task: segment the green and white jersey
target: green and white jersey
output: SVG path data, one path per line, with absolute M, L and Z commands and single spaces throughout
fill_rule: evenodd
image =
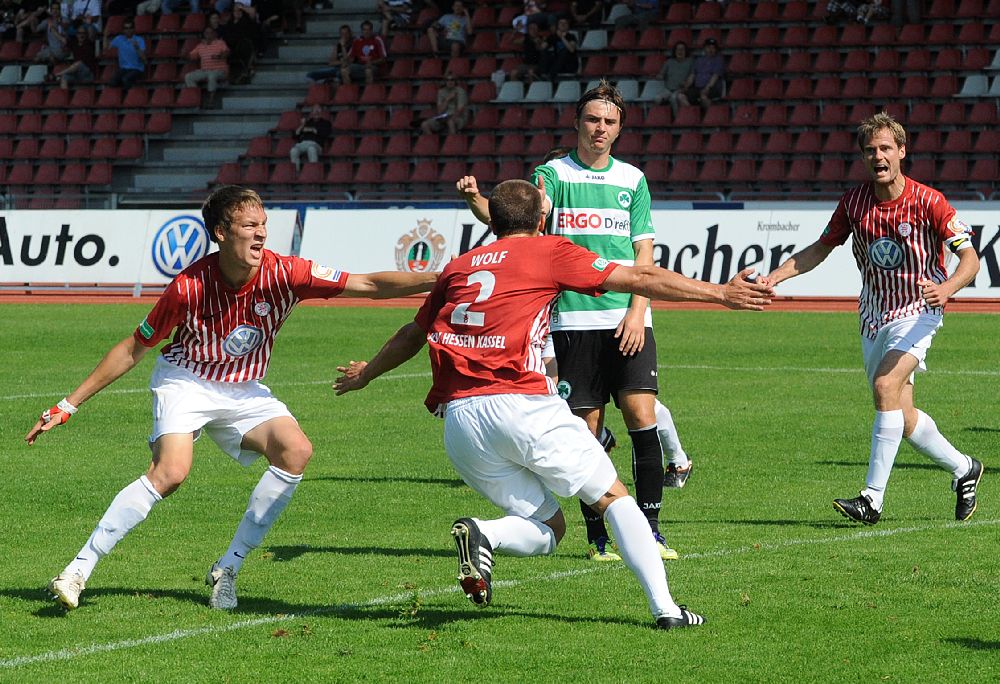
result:
M 651 200 L 645 177 L 639 168 L 612 158 L 604 169 L 595 169 L 582 165 L 574 150 L 568 156 L 553 160 L 536 168 L 531 180 L 537 183 L 538 176 L 544 176 L 546 193 L 553 207 L 547 226 L 549 233 L 563 236 L 610 261 L 629 266 L 634 264 L 634 242 L 655 238 L 650 215 Z M 560 297 L 552 317 L 552 330 L 596 330 L 616 328 L 627 312 L 631 294 L 609 292 L 599 298 L 565 291 Z M 647 327 L 653 324 L 648 306 L 644 319 Z

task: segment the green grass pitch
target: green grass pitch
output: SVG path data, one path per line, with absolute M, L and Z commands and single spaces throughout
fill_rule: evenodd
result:
M 441 682 L 456 681 L 581 682 L 738 681 L 845 682 L 996 681 L 1000 676 L 1000 588 L 997 577 L 1000 514 L 993 484 L 1000 462 L 1000 353 L 997 315 L 948 314 L 916 386 L 917 401 L 956 445 L 986 463 L 978 511 L 970 523 L 956 524 L 949 476 L 904 444 L 893 471 L 882 521 L 874 528 L 855 527 L 832 510 L 832 498 L 855 495 L 865 476 L 872 412 L 853 314 L 659 311 L 654 315 L 661 368 L 661 396 L 672 410 L 684 444 L 697 465 L 687 488 L 664 491 L 663 528 L 682 559 L 668 564 L 672 594 L 709 619 L 703 628 L 666 633 L 654 631 L 640 588 L 624 565 L 593 565 L 584 560 L 585 538 L 575 500 L 565 504 L 570 530 L 554 556 L 528 559 L 497 557 L 493 607 L 477 611 L 457 590 L 450 524 L 461 515 L 492 517 L 497 511 L 461 483 L 442 452 L 441 423 L 422 408 L 430 371 L 424 354 L 358 393 L 335 399 L 330 387 L 338 362 L 368 358 L 413 312 L 401 309 L 303 307 L 292 315 L 278 339 L 267 384 L 288 404 L 314 443 L 315 454 L 294 500 L 239 576 L 240 609 L 229 615 L 208 609 L 204 572 L 225 549 L 264 463 L 243 470 L 206 439 L 197 444 L 192 476 L 97 567 L 78 610 L 66 613 L 49 601 L 44 586 L 78 550 L 116 492 L 147 468 L 150 400 L 146 389 L 152 357 L 85 405 L 73 420 L 27 448 L 22 439 L 39 414 L 75 386 L 114 342 L 128 335 L 149 307 L 129 304 L 57 305 L 0 305 L 0 445 L 0 682 L 152 681 L 161 682 Z M 626 484 L 631 484 L 627 446 L 611 454 Z M 610 411 L 609 424 L 624 438 L 621 416 Z

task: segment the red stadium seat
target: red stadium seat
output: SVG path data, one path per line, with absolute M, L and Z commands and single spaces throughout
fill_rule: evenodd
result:
M 374 134 L 362 135 L 357 145 L 355 155 L 360 158 L 369 158 L 378 156 L 381 154 L 383 142 L 381 134 L 375 133 Z M 372 130 L 370 129 L 362 129 L 365 130 Z
M 59 185 L 83 185 L 86 183 L 87 169 L 86 165 L 80 161 L 66 164 L 63 168 L 58 181 Z
M 812 97 L 813 81 L 808 78 L 794 78 L 789 80 L 784 96 L 786 100 L 807 100 Z
M 144 155 L 144 148 L 142 139 L 138 137 L 128 137 L 121 140 L 118 145 L 116 157 L 119 159 L 141 159 Z
M 968 173 L 968 165 L 965 158 L 946 158 L 943 162 L 937 180 L 940 182 L 947 182 L 964 183 L 969 180 Z
M 325 181 L 330 184 L 343 185 L 349 184 L 353 181 L 354 175 L 353 164 L 349 161 L 335 161 L 330 166 L 330 168 L 326 175 Z
M 113 159 L 117 154 L 117 143 L 115 138 L 107 136 L 103 136 L 96 139 L 93 144 L 92 151 L 93 157 L 97 159 Z
M 32 136 L 41 134 L 43 129 L 42 122 L 42 118 L 41 114 L 35 113 L 27 113 L 19 116 L 15 133 L 19 136 Z
M 930 96 L 934 98 L 951 98 L 959 92 L 959 87 L 957 78 L 953 75 L 941 75 L 934 78 L 931 85 L 930 92 Z
M 822 138 L 820 132 L 815 130 L 805 131 L 799 134 L 796 139 L 794 149 L 796 153 L 800 154 L 819 155 L 822 145 Z
M 726 23 L 744 23 L 750 19 L 751 11 L 750 4 L 742 2 L 727 3 L 723 14 L 723 18 Z
M 762 126 L 771 127 L 783 127 L 788 125 L 788 109 L 787 105 L 769 104 L 763 107 L 761 111 L 758 123 Z
M 809 186 L 813 184 L 816 174 L 816 164 L 813 158 L 798 157 L 792 160 L 791 164 L 788 168 L 786 174 L 786 179 L 792 183 Z
M 788 120 L 789 125 L 798 127 L 815 125 L 819 119 L 819 110 L 817 106 L 813 104 L 797 104 L 792 107 Z M 837 105 L 827 105 L 828 107 Z
M 228 162 L 221 165 L 214 182 L 217 185 L 232 185 L 241 183 L 241 172 L 239 163 L 235 162 Z
M 382 108 L 364 110 L 359 122 L 359 126 L 362 131 L 374 132 L 383 130 L 387 128 L 388 123 L 386 110 Z
M 731 122 L 729 105 L 723 104 L 712 104 L 704 111 L 701 122 L 701 126 L 722 127 L 728 127 Z M 754 105 L 748 105 L 751 107 L 755 109 Z
M 697 179 L 700 184 L 707 185 L 711 185 L 720 183 L 726 180 L 728 176 L 727 162 L 725 158 L 717 157 L 705 159 L 697 175 Z
M 409 130 L 412 128 L 414 113 L 408 109 L 404 108 L 399 108 L 392 112 L 387 122 L 387 130 Z
M 966 121 L 965 108 L 964 103 L 958 102 L 948 102 L 942 105 L 938 113 L 937 122 L 943 125 L 954 125 L 956 126 L 965 125 Z
M 413 98 L 413 103 L 431 105 L 436 103 L 437 92 L 438 88 L 437 84 L 427 82 L 418 86 Z
M 756 74 L 760 77 L 775 75 L 780 75 L 783 71 L 783 56 L 778 52 L 771 51 L 761 54 L 758 59 L 755 70 Z
M 701 153 L 704 145 L 704 141 L 701 132 L 685 132 L 680 135 L 674 149 L 674 154 L 691 155 L 696 155 Z
M 843 29 L 840 36 L 840 44 L 843 46 L 860 46 L 868 44 L 867 29 L 864 25 L 851 23 L 846 25 Z
M 161 135 L 169 133 L 172 128 L 172 115 L 168 112 L 154 112 L 149 115 L 145 125 L 145 134 Z
M 872 61 L 871 70 L 877 72 L 891 72 L 895 74 L 899 71 L 900 65 L 900 53 L 891 49 L 882 49 L 877 53 Z
M 154 83 L 173 83 L 180 80 L 178 74 L 176 64 L 169 62 L 162 62 L 155 65 L 149 80 Z
M 436 58 L 427 59 L 421 60 L 415 74 L 416 78 L 422 80 L 438 80 L 443 77 L 444 69 L 443 60 Z
M 732 150 L 734 141 L 732 133 L 726 130 L 708 134 L 706 143 L 703 150 L 706 154 L 724 156 L 730 154 Z
M 668 132 L 654 132 L 649 138 L 645 151 L 647 155 L 666 155 L 673 153 L 673 136 Z
M 968 130 L 958 130 L 948 132 L 945 137 L 943 147 L 944 153 L 953 154 L 959 153 L 964 154 L 975 151 L 972 144 L 972 133 Z
M 900 46 L 922 46 L 926 44 L 925 37 L 925 26 L 922 24 L 907 24 L 900 28 L 897 39 Z
M 739 134 L 736 140 L 732 151 L 741 155 L 757 155 L 763 150 L 764 146 L 762 135 L 757 131 L 747 131 Z
M 899 91 L 899 83 L 897 77 L 893 75 L 891 76 L 888 75 L 884 76 L 880 76 L 876 78 L 872 87 L 872 95 L 882 101 L 896 97 Z
M 792 133 L 785 131 L 778 131 L 770 134 L 762 151 L 770 156 L 778 157 L 800 151 L 793 143 Z
M 933 185 L 937 179 L 935 168 L 935 161 L 928 159 L 918 159 L 909 164 L 908 168 L 904 167 L 904 173 L 908 176 L 913 178 L 919 182 Z
M 121 119 L 119 130 L 125 133 L 133 133 L 140 134 L 146 131 L 146 120 L 145 115 L 141 112 L 126 112 Z
M 383 156 L 400 157 L 409 157 L 411 154 L 411 135 L 408 133 L 396 133 L 389 135 L 382 150 Z
M 988 126 L 995 125 L 998 119 L 996 106 L 991 102 L 975 102 L 972 106 L 968 116 L 968 123 L 971 124 Z
M 278 161 L 268 175 L 267 182 L 272 185 L 290 186 L 296 184 L 296 173 L 294 165 L 291 161 Z
M 333 103 L 337 105 L 350 106 L 356 105 L 360 96 L 360 85 L 353 83 L 348 84 L 342 84 L 337 88 L 333 98 Z
M 786 26 L 782 38 L 782 43 L 785 48 L 801 48 L 811 46 L 811 34 L 810 29 L 806 26 Z
M 66 159 L 89 159 L 91 156 L 91 142 L 89 138 L 73 138 L 68 141 L 64 154 Z
M 902 66 L 903 70 L 909 72 L 925 72 L 930 70 L 932 61 L 931 52 L 926 49 L 905 50 Z
M 736 126 L 746 126 L 757 125 L 758 121 L 758 113 L 756 105 L 750 104 L 738 105 L 734 110 L 732 116 L 732 124 Z
M 870 69 L 871 61 L 871 57 L 867 51 L 859 49 L 848 52 L 843 61 L 842 66 L 842 70 L 848 72 L 866 72 Z
M 122 108 L 145 109 L 149 104 L 149 94 L 147 89 L 143 87 L 132 87 L 124 95 L 122 103 Z
M 841 159 L 836 158 L 824 157 L 819 165 L 816 175 L 816 179 L 822 183 L 827 184 L 833 184 L 840 186 L 844 184 L 846 180 L 846 167 L 845 162 Z
M 97 162 L 89 166 L 85 183 L 89 186 L 97 185 L 100 186 L 110 185 L 112 178 L 112 167 L 110 163 L 102 162 Z
M 822 147 L 822 154 L 827 155 L 847 154 L 853 153 L 858 151 L 854 138 L 847 130 L 833 130 L 828 135 Z
M 679 184 L 690 184 L 696 182 L 698 175 L 698 164 L 695 159 L 679 158 L 674 158 L 670 170 L 668 178 L 670 183 Z
M 42 108 L 44 100 L 44 93 L 41 87 L 28 87 L 22 91 L 17 103 L 17 108 L 35 110 Z
M 750 159 L 735 159 L 729 169 L 729 182 L 750 183 L 757 181 L 757 173 L 755 160 Z
M 66 142 L 63 138 L 48 138 L 42 141 L 38 156 L 40 159 L 55 160 L 60 160 L 65 157 Z
M 343 109 L 336 112 L 332 123 L 334 130 L 349 131 L 354 131 L 358 129 L 358 114 L 356 110 L 350 109 Z
M 723 36 L 722 45 L 727 51 L 737 51 L 749 48 L 751 44 L 751 33 L 749 28 L 741 26 L 732 28 L 726 31 Z M 745 4 L 743 3 L 729 3 L 728 7 Z M 671 45 L 676 43 L 670 42 Z
M 58 183 L 60 174 L 60 166 L 56 163 L 43 163 L 36 166 L 32 182 L 37 186 L 42 185 L 53 185 Z
M 849 121 L 846 106 L 842 104 L 830 103 L 824 106 L 817 119 L 820 124 L 825 127 L 836 127 L 846 125 Z
M 781 38 L 780 29 L 776 26 L 766 26 L 757 29 L 754 33 L 751 42 L 751 48 L 759 50 L 766 49 L 776 49 L 781 43 Z

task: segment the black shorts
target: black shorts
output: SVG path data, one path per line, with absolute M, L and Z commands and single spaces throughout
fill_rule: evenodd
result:
M 623 390 L 646 390 L 658 393 L 658 379 L 656 346 L 652 328 L 646 327 L 645 332 L 645 342 L 642 350 L 633 356 L 626 356 L 619 349 L 620 340 L 614 337 L 615 330 L 574 330 L 553 332 L 553 340 L 558 366 L 558 391 L 573 410 L 604 407 L 612 397 L 617 407 L 619 392 Z

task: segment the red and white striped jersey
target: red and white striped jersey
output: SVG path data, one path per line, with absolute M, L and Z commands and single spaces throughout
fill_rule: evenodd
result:
M 954 209 L 940 192 L 906 177 L 904 190 L 898 199 L 882 202 L 875 196 L 873 183 L 869 182 L 853 188 L 844 194 L 820 240 L 824 245 L 837 246 L 844 244 L 849 236 L 853 236 L 852 250 L 864 284 L 859 298 L 861 334 L 873 339 L 884 324 L 900 318 L 926 312 L 941 314 L 943 309 L 927 306 L 917 282 L 925 278 L 940 283 L 948 278 L 943 247 L 947 244 L 954 252 L 969 236 L 970 228 L 956 218 Z
M 434 381 L 425 403 L 433 413 L 441 403 L 462 397 L 496 394 L 551 394 L 555 392 L 554 383 L 545 374 L 542 351 L 548 331 L 552 304 L 559 293 L 566 289 L 596 297 L 604 291 L 600 287 L 617 266 L 560 236 L 542 236 L 505 238 L 467 252 L 449 263 L 415 317 L 415 322 L 426 331 Z
M 160 297 L 150 313 L 134 332 L 137 342 L 152 348 L 176 329 L 173 340 L 161 350 L 165 360 L 190 371 L 205 380 L 223 382 L 243 382 L 260 379 L 266 374 L 275 336 L 295 305 L 301 300 L 334 297 L 344 292 L 348 273 L 320 266 L 300 257 L 279 255 L 264 249 L 260 267 L 255 277 L 239 291 L 232 290 L 221 278 L 218 252 L 205 256 L 176 276 Z

